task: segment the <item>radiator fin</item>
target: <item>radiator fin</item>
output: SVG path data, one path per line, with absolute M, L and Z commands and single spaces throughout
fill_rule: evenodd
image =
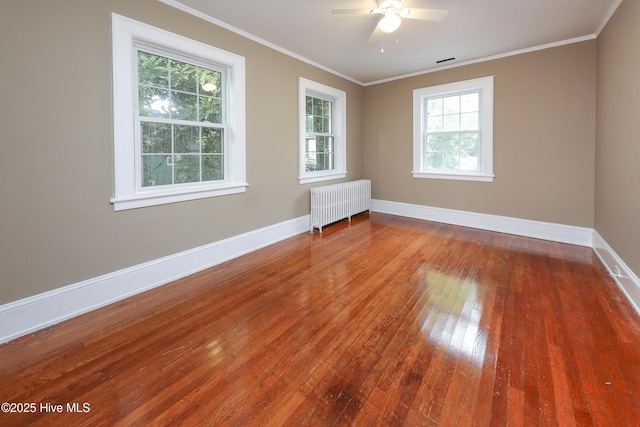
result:
M 318 187 L 311 189 L 311 217 L 310 234 L 317 228 L 321 234 L 323 225 L 324 226 L 346 218 L 350 221 L 352 216 L 362 212 L 371 210 L 371 181 L 363 179 L 343 183 Z

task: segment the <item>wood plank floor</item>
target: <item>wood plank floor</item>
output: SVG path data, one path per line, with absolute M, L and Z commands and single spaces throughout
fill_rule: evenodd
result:
M 567 245 L 374 213 L 325 228 L 324 234 L 300 235 L 195 275 L 57 325 L 0 347 L 0 401 L 34 413 L 0 413 L 0 425 L 131 426 L 166 425 L 348 425 L 571 426 L 640 425 L 640 320 L 589 248 Z

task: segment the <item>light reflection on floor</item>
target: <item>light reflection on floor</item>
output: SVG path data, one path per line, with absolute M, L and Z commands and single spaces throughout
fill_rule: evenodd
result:
M 445 274 L 435 271 L 427 271 L 425 279 L 430 294 L 428 303 L 433 305 L 431 312 L 441 314 L 436 316 L 429 315 L 423 323 L 422 330 L 425 334 L 429 333 L 429 338 L 454 355 L 464 357 L 477 366 L 481 366 L 484 360 L 487 338 L 485 332 L 480 329 L 480 322 L 483 310 L 483 300 L 477 283 L 469 279 L 462 280 L 454 276 Z

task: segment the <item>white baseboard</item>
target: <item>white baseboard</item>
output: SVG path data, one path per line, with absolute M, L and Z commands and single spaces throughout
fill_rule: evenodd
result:
M 443 223 L 511 234 L 535 238 L 590 247 L 592 246 L 592 229 L 588 228 L 544 222 L 486 214 L 455 210 L 404 203 L 379 200 L 373 199 L 372 204 L 372 211 L 397 215 Z
M 170 282 L 232 259 L 309 230 L 310 216 L 305 216 L 290 220 L 196 248 L 60 288 L 0 306 L 0 344 L 114 302 Z
M 637 313 L 640 315 L 640 280 L 636 274 L 632 271 L 600 235 L 597 231 L 593 230 L 593 249 L 616 283 L 625 295 Z

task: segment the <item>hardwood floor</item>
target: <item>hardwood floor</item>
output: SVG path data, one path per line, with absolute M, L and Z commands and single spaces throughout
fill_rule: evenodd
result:
M 640 320 L 589 248 L 378 214 L 366 214 L 324 229 L 324 234 L 300 235 L 243 257 L 44 330 L 0 347 L 0 402 L 14 402 L 13 409 L 36 410 L 32 413 L 0 413 L 0 425 L 111 425 L 134 426 L 163 425 L 404 425 L 515 426 L 562 425 L 640 425 Z

